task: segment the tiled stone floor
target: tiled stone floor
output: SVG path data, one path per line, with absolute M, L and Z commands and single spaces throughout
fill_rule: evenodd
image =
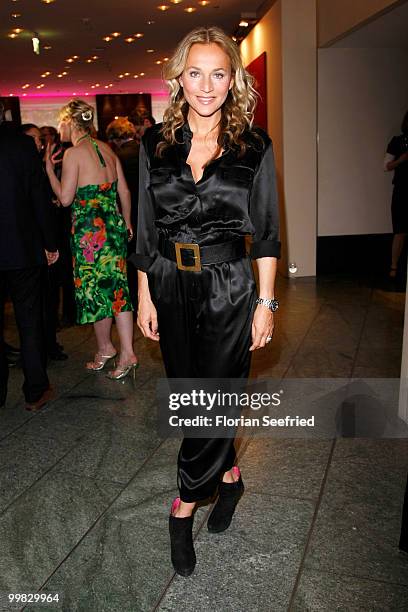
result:
M 308 440 L 257 438 L 236 440 L 246 489 L 229 531 L 220 535 L 208 534 L 205 523 L 210 506 L 199 507 L 195 519 L 195 539 L 198 561 L 195 573 L 187 579 L 175 576 L 170 565 L 167 520 L 170 502 L 176 492 L 175 466 L 179 440 L 158 438 L 155 425 L 155 384 L 164 373 L 158 348 L 136 333 L 136 348 L 142 364 L 135 382 L 113 383 L 100 374 L 91 375 L 82 368 L 94 345 L 91 327 L 76 327 L 62 331 L 59 337 L 70 357 L 68 362 L 50 364 L 49 374 L 58 396 L 40 414 L 32 415 L 23 410 L 20 370 L 11 370 L 9 398 L 0 415 L 0 591 L 3 595 L 1 610 L 16 610 L 3 599 L 6 592 L 59 593 L 60 604 L 28 606 L 24 609 L 101 612 L 207 612 L 352 611 L 387 611 L 408 609 L 408 555 L 397 552 L 403 493 L 408 466 L 408 440 L 370 440 L 366 439 Z M 279 280 L 280 309 L 273 341 L 268 348 L 254 355 L 252 377 L 305 378 L 336 377 L 399 378 L 405 294 L 373 288 L 370 283 L 344 278 Z M 8 312 L 7 339 L 16 341 L 12 315 Z

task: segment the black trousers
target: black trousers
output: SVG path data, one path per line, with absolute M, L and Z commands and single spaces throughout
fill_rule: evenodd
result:
M 149 287 L 153 301 L 157 309 L 160 343 L 167 376 L 171 378 L 247 378 L 249 374 L 252 319 L 255 307 L 256 289 L 250 258 L 204 266 L 201 272 L 180 271 L 174 262 L 159 256 L 148 271 Z M 213 495 L 222 474 L 233 466 L 236 457 L 233 438 L 183 438 L 178 457 L 178 484 L 182 501 L 191 502 L 205 499 Z
M 6 290 L 10 295 L 13 303 L 16 320 L 19 332 L 24 376 L 23 391 L 27 402 L 36 402 L 49 386 L 46 370 L 46 357 L 45 342 L 43 330 L 42 287 L 43 266 L 37 267 L 24 269 L 0 271 L 0 310 L 1 314 L 0 327 L 0 396 L 6 397 L 8 377 L 8 370 L 4 346 L 4 309 Z

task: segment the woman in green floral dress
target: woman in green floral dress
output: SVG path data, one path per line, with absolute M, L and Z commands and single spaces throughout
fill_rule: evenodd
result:
M 53 189 L 62 206 L 72 205 L 72 229 L 71 244 L 73 259 L 75 293 L 79 323 L 93 323 L 98 347 L 93 361 L 87 363 L 87 369 L 100 371 L 117 353 L 111 339 L 112 318 L 115 317 L 120 343 L 120 356 L 116 369 L 109 373 L 110 378 L 119 379 L 136 370 L 138 362 L 133 350 L 133 323 L 132 306 L 127 282 L 126 267 L 127 239 L 133 236 L 130 218 L 130 194 L 118 158 L 106 144 L 91 137 L 93 126 L 93 108 L 81 100 L 73 100 L 61 110 L 59 129 L 62 141 L 71 141 L 74 146 L 65 152 L 61 182 L 57 178 L 54 171 L 55 161 L 48 150 L 46 157 L 46 168 Z M 118 210 L 117 199 L 119 195 L 122 213 Z

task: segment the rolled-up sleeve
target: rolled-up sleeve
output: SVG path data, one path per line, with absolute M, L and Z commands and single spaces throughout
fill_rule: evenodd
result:
M 144 272 L 147 272 L 158 254 L 158 235 L 155 223 L 155 215 L 154 206 L 149 187 L 149 167 L 145 147 L 142 139 L 139 155 L 139 181 L 138 204 L 138 221 L 136 239 L 136 249 L 134 253 L 130 255 L 129 260 L 136 268 Z
M 281 254 L 281 243 L 279 240 L 279 214 L 277 192 L 275 165 L 272 142 L 269 142 L 263 154 L 263 156 L 255 176 L 250 196 L 249 211 L 251 222 L 255 231 L 252 237 L 252 242 L 250 250 L 250 258 L 255 259 L 263 257 L 273 257 L 280 258 Z

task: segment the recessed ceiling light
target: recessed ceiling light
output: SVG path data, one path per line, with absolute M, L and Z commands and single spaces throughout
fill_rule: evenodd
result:
M 27 88 L 31 86 L 29 85 L 31 84 L 27 83 L 21 87 L 23 88 L 21 89 L 27 89 Z
M 61 76 L 66 76 L 68 73 L 65 71 L 64 70 L 61 74 L 63 75 Z
M 76 92 L 73 92 L 72 96 L 73 94 L 74 96 L 77 95 Z
M 132 43 L 135 42 L 135 39 L 131 37 L 129 37 L 124 40 L 128 43 Z
M 249 25 L 248 21 L 244 20 L 241 20 L 239 23 L 239 27 L 248 27 Z
M 72 58 L 67 58 L 65 61 L 68 63 L 73 63 L 74 61 L 74 59 Z
M 192 13 L 196 11 L 197 9 L 194 7 L 186 7 L 184 10 L 185 12 Z
M 100 87 L 100 85 L 101 84 L 97 83 L 96 82 L 95 87 Z
M 27 96 L 27 93 L 23 93 L 22 95 L 23 97 Z
M 52 49 L 52 46 L 51 45 L 47 45 L 43 47 L 44 50 L 48 50 Z
M 124 74 L 119 74 L 118 77 L 119 78 L 121 79 L 124 78 Z
M 15 33 L 11 33 L 7 35 L 9 36 L 7 37 L 14 39 L 18 37 L 19 36 Z
M 86 63 L 91 63 L 94 61 L 90 58 L 88 58 L 87 60 L 86 58 Z
M 114 32 L 109 35 L 115 38 L 119 37 L 122 34 L 119 32 Z
M 163 60 L 165 62 L 169 60 L 169 57 L 164 57 Z
M 92 59 L 95 61 L 99 59 L 99 56 L 95 55 L 91 57 L 93 58 Z
M 52 73 L 48 71 L 42 74 L 41 75 L 42 78 L 46 78 L 47 77 Z
M 130 76 L 130 73 L 129 72 L 125 72 L 124 75 L 125 76 Z
M 17 19 L 21 17 L 21 14 L 19 13 L 12 13 L 11 16 L 12 18 Z
M 95 89 L 95 85 L 91 85 L 91 89 Z
M 157 60 L 155 63 L 159 65 L 160 64 L 162 64 L 162 61 L 161 60 Z
M 169 0 L 174 4 L 178 4 L 182 2 L 182 0 Z
M 139 32 L 133 35 L 135 36 L 133 37 L 137 38 L 141 38 L 145 35 L 144 34 Z
M 110 87 L 107 85 L 104 86 L 105 90 L 106 89 Z
M 158 5 L 157 8 L 157 9 L 162 11 L 166 11 L 170 8 L 169 5 L 163 4 L 162 5 Z
M 149 25 L 152 25 L 156 22 L 153 20 L 148 20 L 146 23 Z
M 138 73 L 141 75 L 139 76 L 145 76 L 145 72 Z
M 208 0 L 199 0 L 198 4 L 199 3 L 202 6 L 208 6 L 206 5 L 210 4 L 210 1 Z
M 106 42 L 109 42 L 113 40 L 113 37 L 111 36 L 106 36 L 102 39 Z
M 152 49 L 147 49 L 147 51 L 146 49 L 147 53 L 152 53 L 156 50 Z
M 76 60 L 79 59 L 80 56 L 76 55 L 74 55 L 73 54 L 72 59 Z
M 110 82 L 109 87 L 113 87 L 113 84 L 111 83 Z
M 44 87 L 44 84 L 40 84 L 35 87 L 38 89 L 40 89 Z
M 139 75 L 136 74 L 132 77 L 136 79 L 139 78 Z
M 23 30 L 22 28 L 14 28 L 13 31 L 14 33 L 19 34 L 24 31 Z
M 50 4 L 54 2 L 56 0 L 41 0 L 43 3 Z
M 143 91 L 139 91 L 139 94 L 143 95 Z

